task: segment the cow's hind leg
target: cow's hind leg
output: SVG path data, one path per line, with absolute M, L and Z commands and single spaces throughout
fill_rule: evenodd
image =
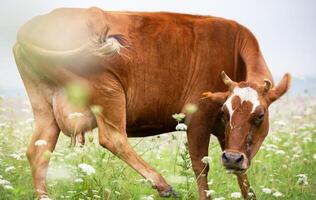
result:
M 39 199 L 47 197 L 46 182 L 46 177 L 49 161 L 49 153 L 53 151 L 57 142 L 59 134 L 59 128 L 56 123 L 53 113 L 52 106 L 48 100 L 49 95 L 51 91 L 50 87 L 44 83 L 40 82 L 40 80 L 34 76 L 31 76 L 32 74 L 29 67 L 29 63 L 21 57 L 18 52 L 17 45 L 14 50 L 15 57 L 18 68 L 21 76 L 25 85 L 32 107 L 35 120 L 35 131 L 32 136 L 29 144 L 27 150 L 26 154 L 31 167 L 33 179 L 34 186 L 36 191 L 36 195 Z
M 102 105 L 104 111 L 100 114 L 96 114 L 96 119 L 99 132 L 99 141 L 100 145 L 109 150 L 116 156 L 121 159 L 134 169 L 141 175 L 152 182 L 154 188 L 158 190 L 160 196 L 165 197 L 175 195 L 175 193 L 162 176 L 153 168 L 148 164 L 139 156 L 137 154 L 129 143 L 126 131 L 126 118 L 125 99 L 124 95 L 121 93 L 116 95 L 112 94 L 116 98 L 105 98 L 98 103 L 95 104 Z

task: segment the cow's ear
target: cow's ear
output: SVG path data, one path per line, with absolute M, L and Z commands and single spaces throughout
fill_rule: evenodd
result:
M 267 94 L 268 98 L 271 103 L 279 98 L 285 93 L 286 93 L 290 86 L 291 79 L 291 75 L 288 73 L 286 73 L 283 77 L 279 84 L 270 89 Z
M 229 97 L 229 92 L 218 92 L 214 93 L 210 92 L 204 92 L 202 95 L 204 96 L 200 99 L 208 99 L 219 104 L 224 104 L 227 99 L 228 95 Z

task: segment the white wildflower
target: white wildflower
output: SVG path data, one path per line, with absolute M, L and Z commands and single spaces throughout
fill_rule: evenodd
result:
M 74 113 L 70 113 L 68 116 L 69 119 L 76 119 L 84 116 L 84 114 L 83 113 L 75 112 Z
M 15 170 L 15 167 L 14 166 L 10 166 L 6 168 L 5 171 L 5 172 L 9 172 Z
M 3 187 L 6 189 L 10 190 L 14 188 L 10 185 L 4 185 Z
M 276 149 L 275 154 L 280 155 L 285 155 L 287 153 L 285 151 L 281 150 L 277 150 Z
M 211 163 L 212 159 L 210 156 L 206 156 L 201 159 L 202 163 L 207 164 Z
M 216 192 L 213 190 L 205 190 L 207 198 L 208 197 L 209 197 Z
M 44 194 L 42 195 L 41 195 L 39 200 L 53 200 L 49 198 L 48 195 Z
M 298 174 L 297 177 L 298 177 L 297 184 L 302 185 L 308 185 L 308 180 L 306 179 L 308 179 L 306 174 Z
M 79 164 L 78 166 L 82 171 L 88 175 L 94 174 L 96 172 L 94 168 L 90 165 L 83 163 Z
M 268 188 L 262 188 L 262 192 L 267 194 L 271 194 L 272 192 L 272 190 Z
M 82 178 L 78 178 L 74 180 L 75 183 L 79 183 L 83 182 L 83 179 Z
M 35 146 L 42 146 L 47 145 L 47 142 L 44 140 L 40 139 L 36 141 L 35 141 L 34 145 L 35 143 Z
M 313 156 L 313 160 L 314 158 L 316 161 L 316 152 Z
M 206 184 L 211 185 L 213 184 L 213 179 L 211 179 L 211 181 L 210 179 L 208 183 Z
M 3 179 L 0 179 L 0 185 L 9 185 L 12 184 L 8 181 Z
M 303 140 L 304 143 L 312 142 L 313 141 L 311 137 L 304 137 Z
M 235 192 L 231 193 L 231 198 L 241 198 L 241 193 L 239 192 Z
M 21 155 L 14 153 L 13 153 L 9 155 L 11 156 L 11 157 L 17 160 L 22 160 Z
M 277 197 L 281 197 L 284 196 L 281 192 L 277 191 L 273 193 L 273 196 Z
M 186 131 L 187 129 L 187 125 L 183 123 L 179 123 L 176 127 L 176 130 L 179 131 Z
M 225 200 L 225 198 L 223 197 L 219 197 L 217 198 L 212 199 L 214 200 Z
M 95 194 L 92 196 L 96 199 L 101 199 L 101 196 Z
M 143 200 L 154 200 L 154 199 L 153 195 L 148 195 L 150 196 L 144 196 L 140 199 Z

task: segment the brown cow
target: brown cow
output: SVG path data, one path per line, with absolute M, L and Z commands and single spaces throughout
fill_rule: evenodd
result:
M 43 156 L 45 152 L 54 150 L 60 131 L 84 143 L 84 133 L 98 127 L 99 133 L 99 143 L 123 160 L 144 177 L 151 180 L 161 196 L 170 196 L 174 194 L 172 189 L 158 172 L 137 155 L 128 142 L 128 137 L 141 137 L 174 131 L 175 123 L 171 115 L 182 111 L 185 105 L 189 103 L 197 104 L 199 109 L 191 117 L 187 133 L 188 143 L 193 169 L 197 177 L 199 199 L 211 199 L 206 195 L 208 166 L 201 162 L 201 158 L 208 155 L 210 132 L 218 137 L 223 150 L 222 161 L 225 167 L 236 174 L 243 196 L 248 199 L 250 186 L 245 172 L 268 132 L 268 106 L 288 90 L 290 79 L 286 74 L 278 86 L 273 85 L 272 78 L 261 53 L 256 39 L 248 29 L 233 21 L 215 17 L 168 13 L 112 12 L 105 12 L 99 8 L 79 9 L 64 8 L 57 9 L 46 15 L 36 17 L 23 26 L 18 33 L 17 42 L 14 48 L 15 59 L 32 105 L 36 127 L 27 151 L 27 156 L 31 166 L 37 198 L 47 198 L 45 179 L 49 161 Z M 74 106 L 66 95 L 66 89 L 70 83 L 75 83 L 88 93 L 86 101 L 79 106 Z M 75 126 L 68 116 L 74 112 L 84 113 Z M 93 105 L 99 105 L 103 110 L 93 114 L 89 108 Z M 38 140 L 45 140 L 44 145 L 36 145 Z M 206 91 L 214 91 L 204 93 L 205 97 L 201 99 L 201 94 Z M 235 82 L 222 72 L 226 72 Z M 224 124 L 221 119 L 223 115 Z

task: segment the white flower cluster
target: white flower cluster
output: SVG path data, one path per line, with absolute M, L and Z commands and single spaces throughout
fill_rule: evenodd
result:
M 82 163 L 77 166 L 82 170 L 82 171 L 88 175 L 94 174 L 96 171 L 92 166 L 85 163 Z
M 201 159 L 202 163 L 206 164 L 210 164 L 212 160 L 213 159 L 209 156 L 206 156 Z
M 14 166 L 10 166 L 6 168 L 5 171 L 6 172 L 11 172 L 15 170 L 15 167 Z
M 153 195 L 148 195 L 150 196 L 144 196 L 140 199 L 143 200 L 154 200 L 154 199 Z
M 4 179 L 3 178 L 0 174 L 0 184 L 4 189 L 8 189 L 9 190 L 13 189 L 13 188 L 10 182 Z
M 298 177 L 297 184 L 302 185 L 308 185 L 308 180 L 306 179 L 308 179 L 306 174 L 298 174 L 297 177 Z
M 272 189 L 268 188 L 262 188 L 262 192 L 266 194 L 271 194 L 275 197 L 280 197 L 285 196 L 280 192 L 275 190 L 274 192 Z
M 239 192 L 235 192 L 231 193 L 231 198 L 241 198 L 241 193 Z
M 216 198 L 212 199 L 214 200 L 225 200 L 225 198 L 223 197 L 218 197 Z
M 183 123 L 179 123 L 176 127 L 176 130 L 179 131 L 186 131 L 187 129 L 187 125 Z

